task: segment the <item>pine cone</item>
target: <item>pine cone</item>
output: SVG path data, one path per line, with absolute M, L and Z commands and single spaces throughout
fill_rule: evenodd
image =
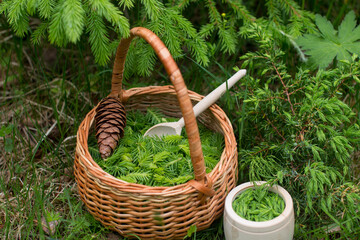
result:
M 101 101 L 96 109 L 95 121 L 96 133 L 96 137 L 98 142 L 99 150 L 100 154 L 103 159 L 109 157 L 112 153 L 118 144 L 118 141 L 123 137 L 124 133 L 124 129 L 126 125 L 126 115 L 125 108 L 121 102 L 117 98 L 111 97 L 106 97 Z

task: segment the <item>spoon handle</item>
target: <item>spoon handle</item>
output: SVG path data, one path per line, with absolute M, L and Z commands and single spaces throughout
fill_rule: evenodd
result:
M 227 89 L 229 89 L 246 74 L 246 70 L 245 69 L 241 69 L 225 82 L 218 87 L 196 104 L 193 109 L 196 118 L 198 116 L 204 111 L 208 108 L 214 103 L 225 93 Z M 178 124 L 182 127 L 185 125 L 184 120 L 182 117 L 178 122 Z

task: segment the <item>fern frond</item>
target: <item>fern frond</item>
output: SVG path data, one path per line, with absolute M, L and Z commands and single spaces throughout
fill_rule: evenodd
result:
M 108 62 L 110 53 L 109 44 L 110 42 L 108 38 L 106 29 L 105 25 L 101 16 L 94 12 L 89 17 L 88 15 L 87 31 L 89 34 L 89 40 L 91 47 L 91 49 L 95 57 L 96 62 L 100 64 L 100 65 L 104 65 Z
M 66 0 L 63 5 L 62 10 L 63 8 L 63 13 L 62 15 L 65 31 L 67 37 L 71 42 L 75 43 L 79 40 L 83 30 L 84 24 L 84 18 L 85 12 L 82 6 L 82 4 L 80 0 Z
M 165 184 L 169 186 L 173 186 L 178 185 L 179 182 L 186 182 L 192 179 L 194 179 L 194 176 L 192 175 L 184 175 L 186 176 L 182 176 L 171 178 L 172 179 L 168 178 L 164 178 L 163 180 Z

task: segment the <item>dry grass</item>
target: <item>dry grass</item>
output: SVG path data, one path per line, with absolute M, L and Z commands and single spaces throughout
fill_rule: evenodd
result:
M 104 228 L 89 215 L 79 198 L 73 174 L 73 159 L 76 142 L 76 130 L 83 114 L 93 105 L 89 95 L 73 83 L 83 79 L 67 73 L 75 72 L 72 64 L 61 75 L 57 73 L 57 69 L 49 68 L 36 61 L 36 56 L 29 56 L 30 49 L 21 48 L 17 49 L 15 43 L 7 46 L 17 53 L 1 63 L 0 74 L 0 113 L 0 128 L 13 126 L 11 133 L 0 138 L 0 149 L 2 149 L 0 159 L 0 239 L 44 239 L 51 235 L 54 238 L 77 239 L 82 238 L 91 239 L 106 239 L 110 232 Z M 19 53 L 27 53 L 22 55 L 19 62 Z M 112 232 L 110 237 L 115 236 Z
M 0 44 L 0 51 L 10 57 L 0 62 L 0 113 L 0 129 L 13 126 L 11 133 L 0 137 L 0 204 L 0 239 L 71 239 L 122 239 L 119 235 L 105 228 L 88 213 L 84 205 L 80 200 L 73 174 L 73 159 L 76 143 L 76 131 L 85 114 L 106 94 L 110 84 L 111 68 L 97 69 L 83 52 L 84 61 L 80 60 L 79 50 L 46 48 L 42 51 L 21 46 L 18 39 L 4 46 Z M 200 234 L 201 238 L 220 239 L 217 235 L 222 232 L 222 225 L 216 222 L 214 226 Z M 76 57 L 67 56 L 75 53 Z

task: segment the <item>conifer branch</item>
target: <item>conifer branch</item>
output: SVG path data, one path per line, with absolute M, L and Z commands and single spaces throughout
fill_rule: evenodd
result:
M 84 24 L 84 18 L 85 12 L 83 8 L 80 0 L 68 0 L 64 2 L 63 8 L 63 12 L 62 19 L 63 17 L 64 26 L 67 30 L 65 32 L 67 37 L 71 42 L 75 43 L 79 40 L 83 30 Z
M 284 88 L 285 93 L 287 97 L 287 101 L 289 102 L 291 109 L 293 115 L 295 115 L 295 112 L 292 104 L 290 99 L 290 95 L 288 91 L 288 87 L 285 84 L 282 77 L 277 68 L 274 62 L 272 62 L 272 65 L 276 72 Z
M 40 17 L 46 19 L 50 19 L 50 18 L 55 6 L 55 1 L 53 0 L 39 0 L 38 5 L 38 6 Z
M 295 8 L 294 5 L 298 5 L 296 3 L 291 0 L 282 0 L 292 11 L 296 16 L 300 18 L 302 17 Z
M 237 14 L 239 18 L 249 22 L 253 22 L 257 19 L 255 17 L 251 15 L 247 9 L 240 3 L 236 1 L 235 2 L 232 0 L 226 0 L 227 3 L 234 9 Z
M 89 34 L 89 40 L 91 47 L 93 53 L 99 64 L 104 64 L 109 60 L 109 56 L 110 52 L 109 46 L 110 40 L 109 42 L 108 35 L 106 29 L 105 24 L 101 16 L 96 13 L 94 13 L 89 16 L 88 17 L 87 27 L 87 31 Z

